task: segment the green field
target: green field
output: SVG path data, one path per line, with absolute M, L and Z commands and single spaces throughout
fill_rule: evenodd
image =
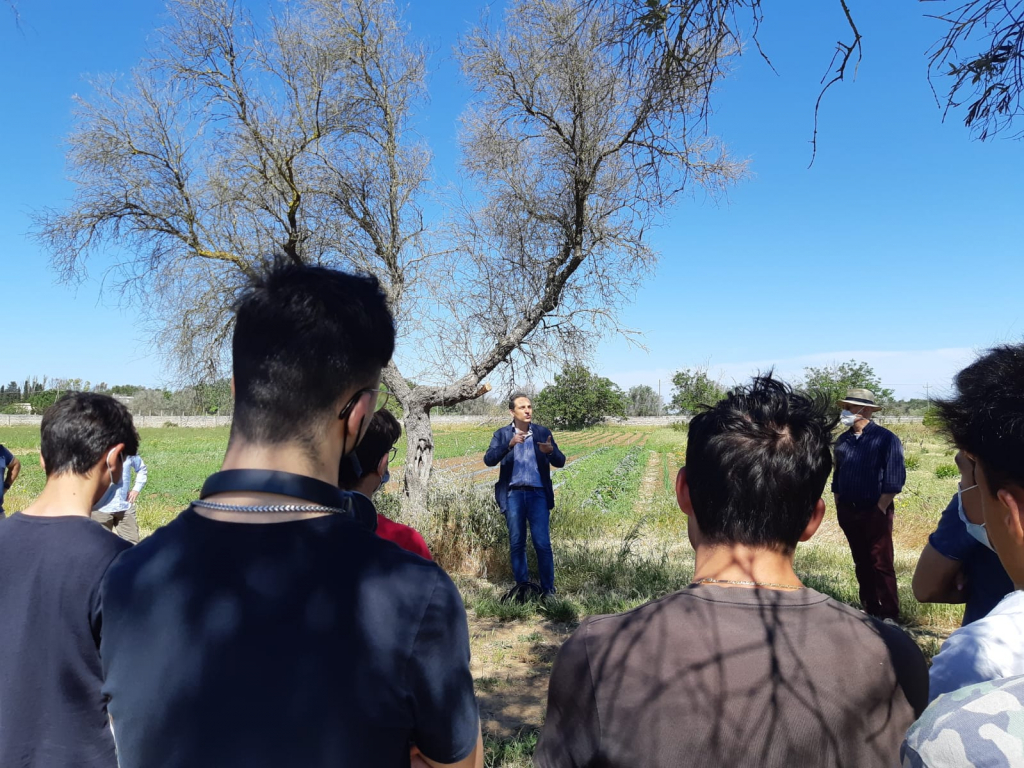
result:
M 583 616 L 625 610 L 686 585 L 692 575 L 692 553 L 686 541 L 686 519 L 675 505 L 673 480 L 684 458 L 686 433 L 669 428 L 607 427 L 555 435 L 568 460 L 566 470 L 555 470 L 556 506 L 551 522 L 560 599 L 541 607 L 503 606 L 497 599 L 510 583 L 506 534 L 490 495 L 496 471 L 483 466 L 481 459 L 494 427 L 449 427 L 436 430 L 436 478 L 431 519 L 420 527 L 439 561 L 456 577 L 469 611 L 474 656 L 473 667 L 488 746 L 487 766 L 528 766 L 543 715 L 547 676 L 557 648 Z M 895 544 L 903 623 L 930 657 L 960 621 L 962 607 L 920 604 L 911 597 L 910 580 L 920 550 L 956 488 L 956 477 L 939 477 L 936 470 L 953 462 L 953 450 L 934 432 L 918 424 L 891 427 L 903 440 L 909 468 L 907 486 L 896 502 Z M 227 442 L 228 429 L 141 429 L 141 452 L 150 469 L 150 480 L 139 501 L 139 521 L 144 534 L 167 522 L 196 497 L 204 477 L 218 468 Z M 857 590 L 852 561 L 827 494 L 828 514 L 818 536 L 797 550 L 797 571 L 807 584 L 856 606 Z M 23 463 L 22 477 L 4 501 L 8 512 L 22 508 L 42 487 L 37 428 L 0 428 L 0 439 Z M 389 514 L 400 516 L 394 488 L 378 502 Z

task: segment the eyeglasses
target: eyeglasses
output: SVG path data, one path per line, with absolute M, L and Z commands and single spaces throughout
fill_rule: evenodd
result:
M 398 453 L 398 447 L 393 445 L 388 454 L 389 458 L 389 463 L 395 461 Z
M 381 410 L 387 406 L 390 400 L 391 394 L 388 390 L 381 388 L 375 388 L 371 387 L 357 391 L 345 406 L 339 414 L 339 419 L 344 419 L 362 396 L 368 393 L 377 393 L 377 400 L 374 409 L 375 413 Z

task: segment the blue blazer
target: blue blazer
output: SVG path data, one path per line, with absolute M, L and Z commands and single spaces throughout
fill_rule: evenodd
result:
M 500 465 L 499 479 L 495 486 L 495 499 L 504 514 L 507 510 L 507 502 L 510 482 L 513 474 L 514 452 L 509 446 L 514 434 L 514 426 L 510 424 L 495 432 L 484 458 L 485 465 L 490 466 Z M 566 457 L 552 440 L 554 448 L 551 454 L 545 454 L 537 447 L 541 443 L 546 443 L 551 434 L 550 429 L 536 424 L 531 424 L 537 465 L 549 510 L 554 507 L 554 497 L 549 467 L 561 468 L 565 465 Z

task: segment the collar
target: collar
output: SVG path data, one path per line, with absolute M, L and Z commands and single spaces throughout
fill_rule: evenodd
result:
M 293 497 L 324 506 L 346 510 L 344 514 L 372 532 L 376 529 L 376 512 L 371 500 L 359 493 L 344 491 L 335 486 L 312 477 L 286 472 L 272 470 L 237 469 L 220 471 L 208 477 L 201 490 L 200 498 L 227 492 L 261 492 Z

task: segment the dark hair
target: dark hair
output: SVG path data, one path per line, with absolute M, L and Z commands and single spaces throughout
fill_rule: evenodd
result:
M 945 430 L 957 446 L 975 456 L 982 464 L 995 492 L 1010 483 L 1024 486 L 1024 345 L 1004 345 L 992 349 L 955 376 L 955 396 L 935 403 Z
M 395 336 L 394 322 L 377 279 L 325 268 L 286 263 L 279 259 L 246 290 L 239 301 L 232 345 L 235 401 L 232 431 L 254 442 L 280 443 L 293 439 L 309 439 L 327 411 L 334 408 L 344 393 L 373 379 L 393 356 Z
M 339 471 L 339 485 L 345 489 L 352 489 L 363 476 L 375 471 L 382 457 L 389 452 L 401 437 L 402 429 L 397 419 L 391 412 L 382 409 L 374 414 L 361 441 L 353 453 L 342 458 Z
M 128 409 L 124 405 L 108 395 L 88 392 L 73 392 L 64 396 L 45 411 L 41 424 L 41 452 L 47 477 L 69 474 L 86 475 L 114 445 L 124 443 L 124 456 L 138 454 L 139 437 Z
M 513 393 L 509 396 L 508 405 L 509 410 L 515 410 L 515 402 L 517 399 L 524 398 L 528 399 L 532 403 L 532 399 L 526 392 L 518 391 Z
M 690 421 L 686 458 L 687 479 L 694 512 L 702 535 L 711 544 L 734 543 L 793 552 L 811 517 L 832 468 L 831 433 L 837 422 L 826 398 L 797 392 L 768 373 L 754 378 L 750 385 L 733 388 L 720 403 L 706 408 Z

